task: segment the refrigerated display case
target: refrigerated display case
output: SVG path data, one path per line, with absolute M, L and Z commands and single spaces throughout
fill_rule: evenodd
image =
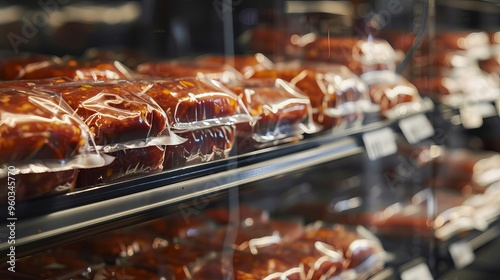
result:
M 454 268 L 477 269 L 473 251 L 498 237 L 495 173 L 498 155 L 453 150 L 462 139 L 448 133 L 448 110 L 460 110 L 461 106 L 436 98 L 423 82 L 434 73 L 435 1 L 225 1 L 94 1 L 2 1 L 0 26 L 6 36 L 0 44 L 6 51 L 0 60 L 2 80 L 35 77 L 37 81 L 3 81 L 0 90 L 28 92 L 29 96 L 61 96 L 69 111 L 81 117 L 96 141 L 91 151 L 106 155 L 100 166 L 81 166 L 76 185 L 62 193 L 37 193 L 38 198 L 10 199 L 9 187 L 26 175 L 40 174 L 30 161 L 25 174 L 12 173 L 6 160 L 0 186 L 5 190 L 0 237 L 1 279 L 123 279 L 271 279 L 447 279 Z M 126 130 L 106 141 L 106 132 L 95 134 L 101 127 L 84 118 L 89 110 L 98 114 L 122 102 L 120 91 L 162 113 L 167 129 L 151 139 Z M 50 179 L 34 177 L 33 181 L 26 180 L 26 188 Z M 154 168 L 132 163 L 133 161 L 155 161 Z M 77 99 L 96 90 L 98 98 Z M 125 106 L 129 111 L 138 110 L 129 99 Z M 84 112 L 78 104 L 90 104 Z M 115 156 L 114 166 L 105 165 Z M 99 100 L 104 92 L 109 101 Z M 122 110 L 115 119 L 124 119 Z M 152 125 L 144 133 L 150 134 Z

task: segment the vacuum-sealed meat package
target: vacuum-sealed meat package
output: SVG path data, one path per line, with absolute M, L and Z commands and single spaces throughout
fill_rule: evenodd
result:
M 7 55 L 0 55 L 0 80 L 14 80 L 23 78 L 25 71 L 25 67 L 30 64 L 37 65 L 44 65 L 57 58 L 46 55 L 40 54 L 35 54 L 25 53 L 14 55 L 15 54 Z
M 300 139 L 301 135 L 305 133 L 312 134 L 318 130 L 313 121 L 312 115 L 313 111 L 310 100 L 284 80 L 276 79 L 273 85 L 265 86 L 254 86 L 251 81 L 242 81 L 241 85 L 229 86 L 234 92 L 238 94 L 248 108 L 250 115 L 256 119 L 255 122 L 236 124 L 237 147 L 240 152 L 248 151 L 271 145 L 278 143 L 288 142 Z
M 187 78 L 135 81 L 134 85 L 138 87 L 154 100 L 167 114 L 169 121 L 169 127 L 185 140 L 185 142 L 165 147 L 165 169 L 177 168 L 198 163 L 202 163 L 228 157 L 234 143 L 235 125 L 241 123 L 250 123 L 252 119 L 241 99 L 235 94 L 218 82 L 214 80 L 203 78 Z
M 359 75 L 373 71 L 378 71 L 385 70 L 394 71 L 397 63 L 401 58 L 399 54 L 395 51 L 387 41 L 380 39 L 374 39 L 370 40 L 351 37 L 320 37 L 305 46 L 305 52 L 307 60 L 326 62 L 330 62 L 345 65 L 356 74 Z
M 52 58 L 51 60 L 47 60 L 26 64 L 14 79 L 43 79 L 57 77 L 67 77 L 73 80 L 83 80 L 88 81 L 107 80 L 130 79 L 135 75 L 127 68 L 118 61 L 91 61 L 72 59 L 68 59 Z
M 195 60 L 197 64 L 204 66 L 210 66 L 217 65 L 222 66 L 227 65 L 232 67 L 235 69 L 245 77 L 250 77 L 257 71 L 265 69 L 269 69 L 273 68 L 273 63 L 271 60 L 261 53 L 257 53 L 252 55 L 230 56 L 205 55 L 199 57 Z
M 104 160 L 96 149 L 90 130 L 75 114 L 71 107 L 58 95 L 31 91 L 21 87 L 6 87 L 0 86 L 0 167 L 0 179 L 1 197 L 6 196 L 10 193 L 16 192 L 16 199 L 20 200 L 29 199 L 52 194 L 66 192 L 72 189 L 75 185 L 77 169 L 97 167 L 104 165 Z
M 292 63 L 286 64 L 278 64 L 275 69 L 257 71 L 252 77 L 254 80 L 268 80 L 279 78 L 287 81 L 309 97 L 313 111 L 313 118 L 316 123 L 324 129 L 340 126 L 352 126 L 362 122 L 363 118 L 363 112 L 368 110 L 371 103 L 368 94 L 368 88 L 365 83 L 344 66 L 312 63 L 301 65 L 296 65 Z
M 363 75 L 361 77 L 369 86 L 369 91 L 372 102 L 380 106 L 381 113 L 388 118 L 396 118 L 410 113 L 421 112 L 423 109 L 422 99 L 416 87 L 403 77 L 392 72 L 388 71 L 375 71 Z
M 104 153 L 108 164 L 97 169 L 87 169 L 81 172 L 78 182 L 86 184 L 77 187 L 84 187 L 95 184 L 112 182 L 141 175 L 159 172 L 163 169 L 164 153 L 163 145 L 172 145 L 180 143 L 178 137 L 169 131 L 167 116 L 154 100 L 127 81 L 112 81 L 110 82 L 84 83 L 73 83 L 61 85 L 37 87 L 37 91 L 54 93 L 61 96 L 90 129 L 99 150 Z

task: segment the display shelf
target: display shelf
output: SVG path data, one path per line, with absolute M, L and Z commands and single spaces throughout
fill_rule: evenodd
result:
M 301 141 L 261 150 L 251 153 L 232 157 L 228 159 L 175 170 L 99 187 L 91 188 L 63 195 L 16 203 L 15 242 L 16 257 L 26 256 L 47 249 L 77 241 L 98 234 L 147 221 L 172 213 L 179 213 L 181 206 L 196 203 L 196 198 L 214 196 L 230 189 L 253 182 L 302 170 L 310 167 L 364 152 L 362 137 L 365 133 L 389 127 L 397 127 L 399 119 L 392 119 L 370 123 L 357 127 L 342 130 L 326 132 L 319 135 L 307 137 Z M 5 261 L 11 245 L 7 243 L 8 234 L 6 225 L 10 222 L 5 213 L 1 213 L 4 232 L 0 233 L 0 242 L 1 260 Z M 420 113 L 432 110 L 432 103 L 422 101 Z M 414 113 L 403 117 L 411 117 Z

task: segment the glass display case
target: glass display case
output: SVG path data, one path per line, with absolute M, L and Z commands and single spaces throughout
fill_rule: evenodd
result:
M 491 254 L 485 244 L 498 244 L 500 204 L 497 197 L 499 157 L 494 148 L 499 93 L 494 22 L 479 26 L 465 25 L 458 31 L 448 31 L 445 16 L 451 18 L 459 7 L 449 1 L 409 0 L 294 1 L 198 0 L 168 1 L 98 1 L 42 0 L 0 2 L 0 48 L 0 185 L 2 201 L 0 241 L 0 279 L 450 279 L 463 272 L 460 277 L 494 277 L 499 274 L 483 254 Z

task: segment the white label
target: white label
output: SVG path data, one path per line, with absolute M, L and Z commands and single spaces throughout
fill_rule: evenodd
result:
M 474 261 L 475 257 L 474 253 L 468 243 L 464 242 L 457 242 L 450 245 L 449 251 L 456 268 L 461 269 L 472 263 Z
M 417 115 L 403 119 L 398 123 L 405 137 L 410 144 L 416 144 L 425 139 L 432 137 L 434 134 L 434 129 L 433 127 L 425 115 L 421 114 Z
M 383 129 L 363 134 L 363 140 L 368 156 L 371 160 L 375 160 L 383 157 L 391 155 L 397 152 L 397 147 L 393 131 L 389 128 L 385 128 Z
M 461 121 L 464 128 L 468 129 L 472 129 L 481 127 L 483 123 L 483 118 L 481 114 L 476 108 L 475 106 L 465 106 L 460 109 L 460 111 Z
M 433 277 L 428 267 L 425 263 L 421 263 L 417 265 L 410 268 L 406 270 L 401 273 L 401 280 L 433 280 Z

